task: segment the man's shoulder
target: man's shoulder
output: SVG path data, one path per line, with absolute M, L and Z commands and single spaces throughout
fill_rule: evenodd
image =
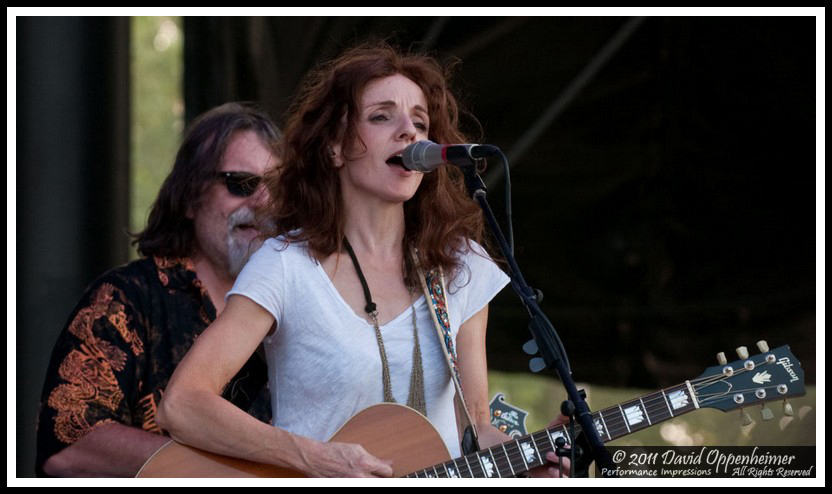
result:
M 156 269 L 153 258 L 140 258 L 129 262 L 125 264 L 111 268 L 97 276 L 90 285 L 93 286 L 105 283 L 117 284 L 119 285 L 130 282 L 134 280 L 151 276 Z
M 88 286 L 87 292 L 96 290 L 103 285 L 109 285 L 124 291 L 146 291 L 158 285 L 168 285 L 179 282 L 184 278 L 196 277 L 189 260 L 184 258 L 174 259 L 155 257 L 144 257 L 110 269 L 100 275 Z

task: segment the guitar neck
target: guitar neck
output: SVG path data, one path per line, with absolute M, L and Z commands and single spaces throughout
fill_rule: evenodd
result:
M 654 425 L 699 408 L 699 404 L 696 399 L 690 384 L 688 382 L 652 393 L 593 413 L 593 422 L 600 437 L 603 442 L 611 441 Z M 557 431 L 564 434 L 567 427 L 559 426 Z M 576 425 L 576 431 L 580 431 L 580 427 Z
M 534 468 L 546 464 L 545 454 L 557 450 L 556 441 L 562 436 L 568 445 L 571 441 L 567 425 L 562 425 L 542 430 L 493 447 L 452 460 L 408 475 L 408 477 L 456 477 L 479 478 L 513 477 Z M 699 408 L 700 407 L 688 382 L 653 393 L 595 412 L 592 420 L 603 443 L 611 441 Z M 576 436 L 582 430 L 579 424 L 575 424 Z

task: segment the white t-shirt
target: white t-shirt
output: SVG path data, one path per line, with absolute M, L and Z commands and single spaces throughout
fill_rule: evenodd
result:
M 270 312 L 276 320 L 277 330 L 264 340 L 268 366 L 274 425 L 296 434 L 323 441 L 330 439 L 350 417 L 369 406 L 383 402 L 382 368 L 374 328 L 367 319 L 358 315 L 343 299 L 320 264 L 310 256 L 305 243 L 288 244 L 281 239 L 268 239 L 250 259 L 226 297 L 235 294 L 246 296 Z M 439 432 L 453 457 L 460 456 L 454 406 L 454 387 L 440 341 L 423 294 L 414 304 L 422 356 L 427 417 Z M 454 339 L 462 323 L 481 310 L 510 280 L 489 258 L 470 251 L 463 256 L 463 268 L 454 280 L 446 279 L 449 314 Z M 397 403 L 406 405 L 411 377 L 413 345 L 412 311 L 409 306 L 404 312 L 380 328 L 388 360 L 393 395 Z M 484 254 L 483 248 L 472 242 L 476 250 Z

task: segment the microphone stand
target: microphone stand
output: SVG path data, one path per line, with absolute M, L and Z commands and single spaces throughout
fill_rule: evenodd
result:
M 524 279 L 486 198 L 486 186 L 477 171 L 477 160 L 471 159 L 471 163 L 459 166 L 464 175 L 466 187 L 470 195 L 481 207 L 492 232 L 509 266 L 512 287 L 520 298 L 531 318 L 529 328 L 543 358 L 547 368 L 556 370 L 567 393 L 571 406 L 563 407 L 569 410 L 575 409 L 571 419 L 576 419 L 581 426 L 589 447 L 584 453 L 589 456 L 586 466 L 594 459 L 602 472 L 608 472 L 611 477 L 617 469 L 611 455 L 606 449 L 592 420 L 591 413 L 582 393 L 578 391 L 571 375 L 565 350 L 554 328 L 539 306 L 536 292 L 526 284 Z M 572 441 L 574 455 L 576 442 L 573 436 Z M 577 468 L 573 455 L 572 468 Z M 588 476 L 588 470 L 582 475 Z

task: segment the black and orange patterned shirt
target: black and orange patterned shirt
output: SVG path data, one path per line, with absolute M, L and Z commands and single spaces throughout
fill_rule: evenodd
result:
M 138 260 L 105 273 L 88 288 L 71 315 L 54 348 L 43 391 L 38 424 L 36 472 L 40 476 L 44 475 L 42 468 L 47 459 L 101 425 L 115 422 L 163 435 L 155 420 L 157 405 L 174 370 L 198 336 L 216 317 L 215 307 L 199 281 L 190 259 L 165 259 L 156 257 Z M 271 417 L 265 363 L 255 354 L 228 387 L 225 397 L 261 420 L 268 422 Z

